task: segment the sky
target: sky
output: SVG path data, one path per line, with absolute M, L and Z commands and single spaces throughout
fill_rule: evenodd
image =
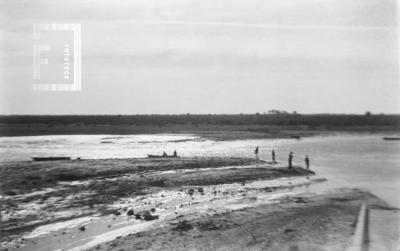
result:
M 308 113 L 400 113 L 399 55 L 398 3 L 393 0 L 210 0 L 0 0 L 0 114 L 111 114 L 256 113 L 275 109 Z M 35 91 L 32 85 L 38 81 L 33 79 L 33 46 L 38 42 L 33 40 L 33 23 L 76 23 L 82 26 L 82 91 Z M 50 41 L 53 46 L 48 65 L 41 65 L 42 79 L 59 79 L 63 76 L 62 65 L 62 45 L 68 42 L 69 33 L 44 33 L 40 41 Z

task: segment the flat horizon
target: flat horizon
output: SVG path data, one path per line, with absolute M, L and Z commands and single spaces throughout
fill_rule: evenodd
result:
M 338 115 L 349 116 L 360 115 L 365 116 L 367 112 L 363 113 L 303 113 L 299 112 L 295 113 L 290 112 L 277 114 L 271 114 L 267 112 L 256 112 L 252 113 L 152 113 L 120 114 L 100 114 L 102 113 L 96 114 L 0 114 L 0 116 L 140 116 L 144 115 L 171 116 L 176 116 L 199 115 L 217 115 L 215 116 L 222 115 L 272 115 L 270 116 L 277 115 Z M 380 116 L 384 115 L 391 116 L 400 116 L 400 113 L 374 113 L 370 112 L 369 116 L 375 116 L 373 115 Z

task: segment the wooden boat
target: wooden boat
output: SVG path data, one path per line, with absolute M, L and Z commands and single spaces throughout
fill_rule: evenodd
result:
M 69 160 L 72 158 L 70 157 L 32 157 L 33 161 L 50 161 L 65 160 Z
M 383 137 L 383 140 L 400 140 L 400 137 Z
M 173 155 L 148 155 L 148 158 L 179 158 L 179 156 L 175 155 L 177 156 Z

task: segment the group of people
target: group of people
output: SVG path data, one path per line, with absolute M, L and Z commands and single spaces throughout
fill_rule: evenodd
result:
M 294 157 L 293 152 L 290 152 L 288 156 L 288 167 L 289 169 L 293 168 L 293 159 Z M 310 160 L 308 156 L 309 155 L 306 155 L 304 160 L 305 162 L 306 168 L 309 169 L 310 167 Z M 273 148 L 271 154 L 273 164 L 274 163 L 277 163 L 276 158 L 275 150 Z M 257 146 L 254 152 L 255 152 L 255 156 L 258 161 L 259 157 L 259 147 Z
M 179 156 L 177 154 L 177 152 L 175 149 L 172 156 L 175 157 Z M 164 151 L 162 156 L 164 157 L 168 157 L 168 154 Z

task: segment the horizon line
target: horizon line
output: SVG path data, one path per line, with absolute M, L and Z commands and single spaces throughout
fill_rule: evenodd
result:
M 217 115 L 215 116 L 222 115 L 349 115 L 347 116 L 356 115 L 361 115 L 365 116 L 368 112 L 360 113 L 303 113 L 299 112 L 293 113 L 294 112 L 280 113 L 256 112 L 254 113 L 147 113 L 125 114 L 0 114 L 1 117 L 10 116 L 188 116 Z M 369 116 L 387 115 L 392 116 L 400 116 L 400 113 L 376 113 L 370 112 Z

